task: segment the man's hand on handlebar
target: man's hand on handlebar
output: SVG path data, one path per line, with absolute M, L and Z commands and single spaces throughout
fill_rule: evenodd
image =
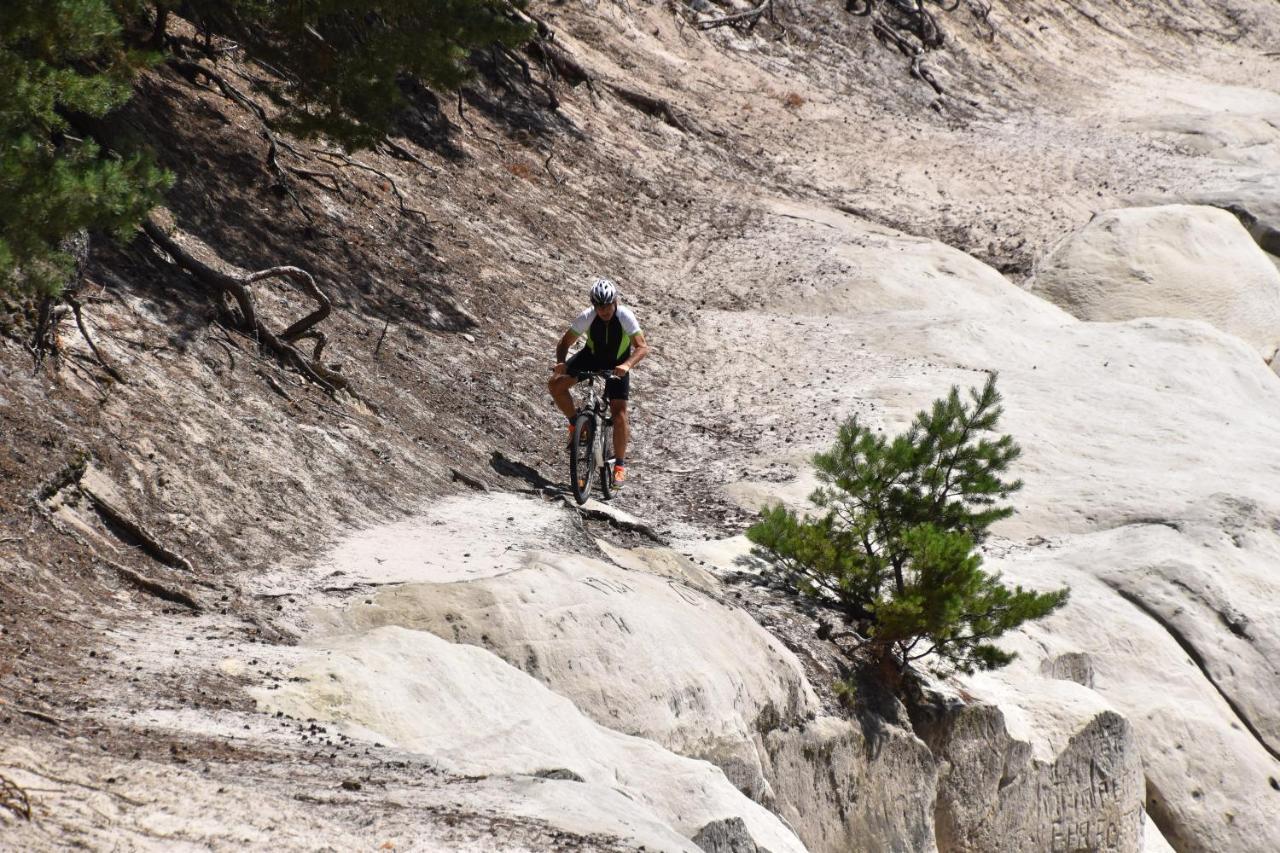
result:
M 625 377 L 630 368 L 624 364 L 620 364 L 613 369 L 613 376 L 620 378 Z
M 555 364 L 553 368 L 553 375 L 556 376 L 564 375 L 566 371 L 567 367 L 565 362 L 560 362 Z

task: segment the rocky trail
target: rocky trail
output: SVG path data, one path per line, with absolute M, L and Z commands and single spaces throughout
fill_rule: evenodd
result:
M 1280 33 L 1275 3 L 1033 3 L 943 15 L 949 48 L 927 59 L 942 97 L 853 15 L 798 2 L 751 30 L 693 27 L 689 9 L 639 3 L 533 4 L 595 83 L 562 87 L 559 110 L 487 78 L 466 90 L 466 114 L 424 98 L 397 141 L 417 162 L 380 150 L 360 156 L 395 179 L 411 216 L 364 170 L 345 193 L 300 180 L 295 201 L 268 186 L 235 105 L 162 70 L 147 79 L 155 99 L 128 120 L 173 143 L 174 221 L 249 270 L 285 259 L 310 269 L 335 292 L 326 351 L 354 390 L 327 396 L 223 326 L 161 253 L 140 244 L 96 248 L 89 274 L 103 296 L 85 310 L 97 344 L 128 381 L 106 382 L 84 340 L 68 330 L 62 370 L 35 374 L 19 341 L 0 336 L 0 723 L 0 849 L 93 849 L 911 851 L 942 850 L 1264 851 L 1280 848 L 1280 447 L 1278 259 L 1261 248 L 1280 221 L 1280 61 L 1267 49 Z M 768 501 L 802 507 L 815 482 L 808 461 L 850 416 L 892 433 L 952 385 L 976 386 L 997 370 L 1025 487 L 984 556 L 1006 578 L 1040 590 L 1071 585 L 1071 604 L 1005 640 L 1020 657 L 999 672 L 939 678 L 913 708 L 867 684 L 850 710 L 833 693 L 842 660 L 811 614 L 765 579 L 742 533 Z M 656 351 L 634 376 L 632 481 L 609 507 L 565 501 L 559 427 L 543 386 L 552 349 L 592 273 L 615 275 Z M 262 290 L 263 312 L 283 327 L 299 310 L 284 291 Z M 658 98 L 667 110 L 641 110 L 620 88 Z

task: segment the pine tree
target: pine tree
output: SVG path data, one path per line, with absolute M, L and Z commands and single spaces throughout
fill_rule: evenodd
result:
M 514 14 L 509 0 L 188 0 L 181 8 L 202 30 L 231 37 L 253 57 L 280 75 L 280 79 L 263 87 L 282 110 L 278 128 L 303 136 L 323 134 L 352 149 L 372 145 L 384 135 L 395 111 L 405 103 L 398 81 L 408 75 L 437 90 L 455 90 L 472 75 L 466 61 L 472 49 L 519 45 L 533 36 L 533 27 Z
M 468 78 L 467 56 L 478 47 L 515 46 L 531 37 L 533 28 L 514 12 L 510 0 L 187 0 L 180 6 L 148 0 L 5 0 L 0 3 L 0 290 L 55 295 L 73 261 L 59 246 L 68 235 L 86 229 L 128 235 L 160 198 L 170 179 L 147 154 L 110 142 L 123 150 L 108 152 L 102 142 L 74 129 L 124 104 L 132 96 L 132 81 L 140 70 L 163 57 L 174 43 L 164 38 L 171 8 L 180 8 L 205 34 L 231 36 L 251 59 L 263 62 L 278 78 L 262 87 L 277 103 L 276 128 L 304 135 L 326 135 L 349 148 L 368 146 L 382 138 L 403 101 L 399 82 L 409 75 L 436 89 L 456 88 Z
M 66 236 L 86 228 L 127 233 L 154 203 L 167 183 L 167 177 L 146 155 L 105 156 L 96 141 L 72 133 L 69 116 L 101 117 L 131 97 L 131 78 L 147 57 L 124 49 L 117 15 L 107 0 L 7 0 L 0 4 L 0 290 L 56 294 L 73 260 L 57 248 Z
M 1021 452 L 1009 434 L 990 439 L 1002 412 L 994 374 L 980 391 L 972 390 L 967 406 L 956 388 L 916 417 L 908 431 L 890 440 L 852 419 L 842 425 L 834 448 L 813 458 L 821 485 L 811 497 L 821 512 L 806 518 L 780 506 L 769 509 L 747 533 L 758 554 L 771 561 L 784 580 L 799 594 L 842 615 L 847 622 L 859 628 L 875 658 L 902 666 L 927 656 L 966 672 L 1003 666 L 1014 657 L 990 642 L 1023 622 L 1047 615 L 1067 602 L 1068 590 L 1040 593 L 1004 586 L 999 575 L 986 572 L 976 548 L 988 537 L 990 525 L 1013 514 L 1012 506 L 1002 505 L 1023 483 L 1002 478 Z

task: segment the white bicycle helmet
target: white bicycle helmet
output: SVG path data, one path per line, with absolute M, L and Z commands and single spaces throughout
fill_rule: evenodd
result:
M 607 278 L 602 277 L 595 279 L 590 290 L 590 299 L 593 304 L 598 306 L 612 304 L 617 300 L 618 289 L 616 283 Z

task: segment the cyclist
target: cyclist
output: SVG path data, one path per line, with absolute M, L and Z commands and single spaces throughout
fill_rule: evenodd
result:
M 625 481 L 625 458 L 629 436 L 627 408 L 630 386 L 630 370 L 649 353 L 638 321 L 630 309 L 619 304 L 617 284 L 608 278 L 596 278 L 591 286 L 589 295 L 592 305 L 577 316 L 560 340 L 556 350 L 556 361 L 548 388 L 557 406 L 569 421 L 569 446 L 575 439 L 573 424 L 575 409 L 570 390 L 583 372 L 611 370 L 613 375 L 606 380 L 605 393 L 610 402 L 613 425 L 613 445 L 615 453 L 614 484 L 620 487 Z M 585 346 L 566 361 L 570 346 L 583 334 L 587 335 Z

